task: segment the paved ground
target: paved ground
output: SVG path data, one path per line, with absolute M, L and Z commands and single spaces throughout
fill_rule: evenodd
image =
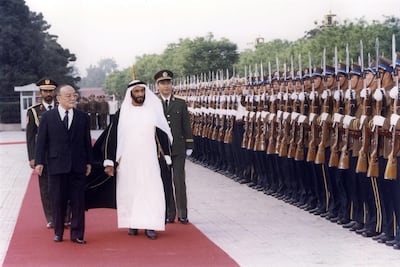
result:
M 367 238 L 362 237 L 324 219 L 310 214 L 298 208 L 237 183 L 219 174 L 187 161 L 187 180 L 190 221 L 233 258 L 242 266 L 256 267 L 275 266 L 273 267 L 286 266 L 306 267 L 315 266 L 396 266 L 400 261 L 400 252 Z M 26 144 L 3 144 L 7 142 L 20 142 L 25 140 L 25 133 L 21 131 L 1 131 L 0 139 L 0 263 L 3 262 L 15 224 L 31 171 L 28 166 Z M 97 137 L 100 133 L 94 130 L 91 137 Z

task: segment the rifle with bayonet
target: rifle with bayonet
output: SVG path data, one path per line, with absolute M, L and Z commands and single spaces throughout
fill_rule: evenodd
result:
M 227 100 L 225 95 L 221 95 L 220 98 L 226 98 L 220 100 L 220 109 L 219 120 L 218 139 L 219 142 L 223 142 L 224 140 L 226 129 L 226 120 Z
M 379 177 L 379 164 L 378 160 L 379 154 L 379 126 L 374 124 L 372 129 L 373 133 L 373 136 L 371 144 L 371 151 L 368 169 L 367 172 L 367 177 Z M 376 55 L 375 53 L 376 60 L 375 64 L 376 68 L 376 77 L 378 86 L 376 90 L 381 90 L 381 83 L 379 69 L 379 41 L 377 37 L 375 44 L 375 49 Z M 381 100 L 375 99 L 375 116 L 379 117 L 382 113 L 383 105 L 383 96 Z
M 312 75 L 312 70 L 311 55 L 309 52 L 309 69 L 310 79 L 312 87 L 311 96 L 311 105 L 309 117 L 309 122 L 311 126 L 310 136 L 310 140 L 308 146 L 308 151 L 306 161 L 309 162 L 314 162 L 316 157 L 317 148 L 318 130 L 318 126 L 315 120 L 317 116 L 318 113 L 319 115 L 319 98 L 315 91 L 315 87 L 314 82 Z
M 353 117 L 355 113 L 356 105 L 355 93 L 353 89 L 351 87 L 351 78 L 350 69 L 349 52 L 348 45 L 346 45 L 346 70 L 348 85 L 348 96 L 346 104 L 347 104 L 347 111 L 349 116 Z M 350 143 L 350 135 L 349 137 L 350 131 L 350 125 L 344 125 L 345 129 L 345 133 L 342 137 L 342 141 L 343 145 L 341 149 L 340 157 L 338 167 L 340 169 L 349 169 L 350 161 L 349 151 Z
M 258 114 L 257 121 L 257 132 L 255 144 L 255 151 L 265 151 L 266 149 L 266 123 L 262 115 L 264 111 L 263 111 L 265 104 L 266 99 L 265 98 L 264 77 L 263 66 L 261 62 L 260 67 L 260 82 L 257 81 L 261 86 L 258 91 L 258 100 L 259 98 L 257 110 Z
M 325 149 L 329 140 L 329 133 L 330 123 L 329 119 L 331 108 L 332 99 L 331 97 L 330 90 L 327 85 L 326 62 L 326 50 L 324 47 L 323 54 L 323 70 L 324 92 L 322 96 L 323 101 L 322 106 L 320 119 L 321 123 L 321 139 L 317 151 L 315 159 L 315 164 L 325 164 L 325 153 L 326 155 Z
M 249 69 L 249 78 L 247 76 L 247 72 L 245 67 L 245 81 L 246 79 L 245 88 L 247 94 L 248 95 L 244 96 L 245 101 L 246 115 L 244 119 L 244 130 L 242 139 L 241 148 L 245 148 L 246 150 L 249 140 L 250 124 L 251 120 L 250 115 L 250 111 L 252 108 L 250 105 L 250 100 L 251 96 L 249 94 L 248 89 L 250 85 L 249 79 L 252 79 L 251 78 L 251 72 Z
M 293 64 L 293 58 L 291 55 L 291 73 L 294 92 L 292 93 L 295 98 L 293 99 L 291 96 L 292 102 L 291 123 L 291 127 L 289 143 L 288 154 L 288 158 L 295 158 L 297 141 L 296 140 L 298 126 L 297 125 L 297 117 L 300 113 L 300 101 L 299 101 L 297 92 L 295 92 L 296 89 L 295 76 Z
M 395 36 L 393 33 L 392 40 L 392 52 L 393 72 L 395 83 L 395 87 L 397 90 L 397 98 L 394 99 L 393 106 L 393 112 L 391 116 L 391 124 L 392 144 L 392 148 L 390 153 L 388 157 L 388 161 L 386 167 L 384 175 L 385 179 L 390 179 L 392 180 L 397 179 L 398 165 L 397 155 L 400 150 L 400 145 L 399 134 L 396 129 L 397 123 L 400 118 L 400 90 L 398 78 L 398 72 L 396 68 L 396 51 L 395 40 Z
M 333 143 L 331 147 L 331 152 L 330 156 L 329 163 L 328 162 L 329 167 L 338 167 L 340 150 L 339 151 L 341 135 L 340 132 L 340 126 L 341 122 L 338 118 L 342 116 L 343 109 L 342 92 L 340 85 L 338 71 L 337 51 L 337 47 L 335 47 L 335 73 L 337 85 L 337 88 L 335 92 L 334 101 L 334 139 Z
M 299 72 L 300 80 L 302 91 L 299 96 L 300 100 L 300 114 L 298 122 L 299 122 L 299 138 L 297 142 L 296 147 L 295 160 L 298 161 L 303 161 L 304 159 L 304 148 L 305 126 L 305 119 L 307 118 L 308 108 L 307 98 L 304 89 L 304 83 L 302 75 L 301 55 L 299 55 Z
M 363 45 L 362 39 L 360 41 L 360 59 L 361 73 L 363 80 L 363 89 L 361 94 L 362 102 L 362 115 L 360 120 L 361 136 L 361 147 L 359 151 L 358 156 L 356 167 L 356 173 L 366 173 L 368 168 L 368 159 L 367 154 L 369 150 L 370 142 L 370 137 L 371 133 L 368 124 L 370 118 L 372 114 L 372 99 L 371 95 L 370 90 L 366 85 L 365 73 L 364 68 Z
M 277 68 L 276 75 L 273 76 L 276 77 L 277 87 L 278 85 L 279 91 L 277 97 L 277 102 L 278 108 L 276 112 L 276 123 L 277 127 L 276 132 L 277 130 L 276 143 L 276 154 L 279 154 L 282 143 L 281 143 L 283 136 L 283 119 L 284 105 L 282 89 L 282 84 L 280 80 L 279 63 L 278 58 L 276 58 L 276 66 Z
M 271 87 L 271 95 L 269 99 L 270 103 L 269 107 L 268 126 L 268 139 L 267 154 L 276 154 L 276 124 L 275 126 L 276 120 L 276 98 L 272 84 L 271 69 L 271 65 L 269 61 L 269 83 Z
M 284 63 L 283 84 L 283 86 L 286 88 L 286 92 L 282 100 L 284 101 L 284 111 L 282 120 L 283 128 L 282 138 L 280 142 L 279 156 L 282 157 L 287 157 L 288 153 L 288 147 L 290 139 L 289 140 L 290 122 L 290 115 L 291 111 L 290 96 L 289 96 L 287 80 L 286 73 L 286 63 Z
M 248 150 L 252 150 L 254 149 L 256 130 L 256 120 L 255 111 L 256 105 L 254 105 L 255 101 L 254 91 L 251 92 L 253 92 L 251 98 L 251 108 L 249 113 L 249 117 L 250 121 L 249 123 L 248 142 L 246 147 Z
M 234 101 L 232 100 L 232 96 L 233 95 L 229 95 L 229 101 L 230 105 L 228 107 L 228 116 L 226 120 L 227 126 L 226 125 L 226 130 L 224 136 L 224 143 L 232 143 L 233 139 L 233 129 L 235 118 L 234 113 L 231 111 L 235 109 L 233 106 L 234 106 Z M 233 96 L 235 99 L 236 97 L 237 96 Z

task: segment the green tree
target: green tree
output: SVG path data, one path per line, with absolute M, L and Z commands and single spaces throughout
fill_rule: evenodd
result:
M 14 86 L 19 86 L 33 83 L 45 76 L 51 77 L 61 84 L 64 83 L 75 85 L 80 79 L 72 65 L 76 58 L 68 49 L 64 49 L 57 41 L 57 36 L 48 34 L 50 26 L 43 18 L 41 13 L 37 14 L 30 11 L 26 5 L 24 0 L 0 0 L 0 121 L 8 123 L 20 121 L 18 95 L 14 90 Z
M 117 69 L 117 65 L 114 59 L 106 58 L 108 59 L 101 59 L 96 66 L 90 65 L 86 70 L 87 74 L 82 80 L 80 84 L 81 87 L 103 87 L 103 85 L 106 79 L 106 76 L 111 73 Z
M 149 83 L 154 82 L 153 77 L 156 72 L 162 69 L 171 69 L 174 73 L 176 78 L 203 73 L 208 73 L 212 71 L 231 69 L 233 65 L 237 62 L 239 55 L 237 51 L 237 45 L 224 38 L 216 41 L 211 33 L 204 37 L 198 37 L 192 40 L 188 38 L 184 39 L 180 39 L 178 43 L 169 44 L 161 55 L 157 55 L 155 54 L 138 57 L 136 62 L 138 77 Z
M 111 95 L 113 94 L 117 96 L 117 98 L 122 99 L 124 96 L 126 88 L 128 84 L 132 79 L 132 70 L 131 68 L 127 68 L 121 71 L 115 71 L 109 74 L 106 79 L 103 86 L 104 91 Z
M 17 96 L 14 92 L 14 86 L 19 85 L 23 85 L 35 82 L 44 76 L 49 76 L 61 83 L 69 83 L 73 85 L 81 78 L 74 75 L 74 70 L 72 64 L 76 59 L 75 55 L 70 53 L 70 51 L 61 47 L 57 42 L 57 36 L 51 35 L 47 32 L 51 26 L 44 20 L 42 14 L 37 14 L 34 12 L 30 12 L 24 0 L 0 0 L 0 92 L 2 96 Z
M 379 38 L 379 54 L 390 58 L 392 35 L 400 36 L 400 19 L 396 17 L 390 16 L 385 18 L 383 22 L 375 21 L 369 23 L 362 18 L 354 21 L 346 21 L 340 25 L 329 27 L 313 29 L 304 37 L 292 42 L 278 39 L 265 43 L 258 44 L 254 50 L 246 50 L 240 54 L 239 61 L 235 68 L 244 76 L 245 66 L 253 66 L 263 61 L 267 64 L 271 61 L 272 71 L 276 71 L 276 58 L 279 58 L 280 69 L 282 69 L 283 63 L 286 62 L 287 66 L 290 66 L 290 58 L 293 57 L 295 69 L 298 69 L 298 59 L 300 54 L 302 59 L 302 67 L 308 67 L 308 53 L 311 53 L 313 66 L 320 66 L 322 62 L 324 47 L 326 50 L 326 64 L 333 65 L 335 47 L 337 47 L 339 61 L 345 62 L 345 57 L 346 45 L 349 45 L 350 60 L 356 64 L 360 55 L 360 40 L 363 40 L 364 52 L 364 65 L 367 66 L 368 52 L 371 56 L 371 60 L 374 60 L 375 50 L 375 39 Z M 400 37 L 396 38 L 396 47 L 400 47 Z M 264 66 L 266 76 L 268 72 Z

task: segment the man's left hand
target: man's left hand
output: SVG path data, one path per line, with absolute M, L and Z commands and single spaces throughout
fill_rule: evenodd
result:
M 186 149 L 186 154 L 187 156 L 191 156 L 191 155 L 193 151 L 193 149 Z
M 92 166 L 89 164 L 87 164 L 86 167 L 86 176 L 89 176 L 90 172 L 91 174 L 91 170 Z

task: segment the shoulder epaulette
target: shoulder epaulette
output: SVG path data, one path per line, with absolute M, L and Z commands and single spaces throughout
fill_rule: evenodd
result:
M 32 109 L 41 105 L 43 104 L 39 103 L 34 105 L 33 105 L 28 108 L 29 109 L 27 110 Z

